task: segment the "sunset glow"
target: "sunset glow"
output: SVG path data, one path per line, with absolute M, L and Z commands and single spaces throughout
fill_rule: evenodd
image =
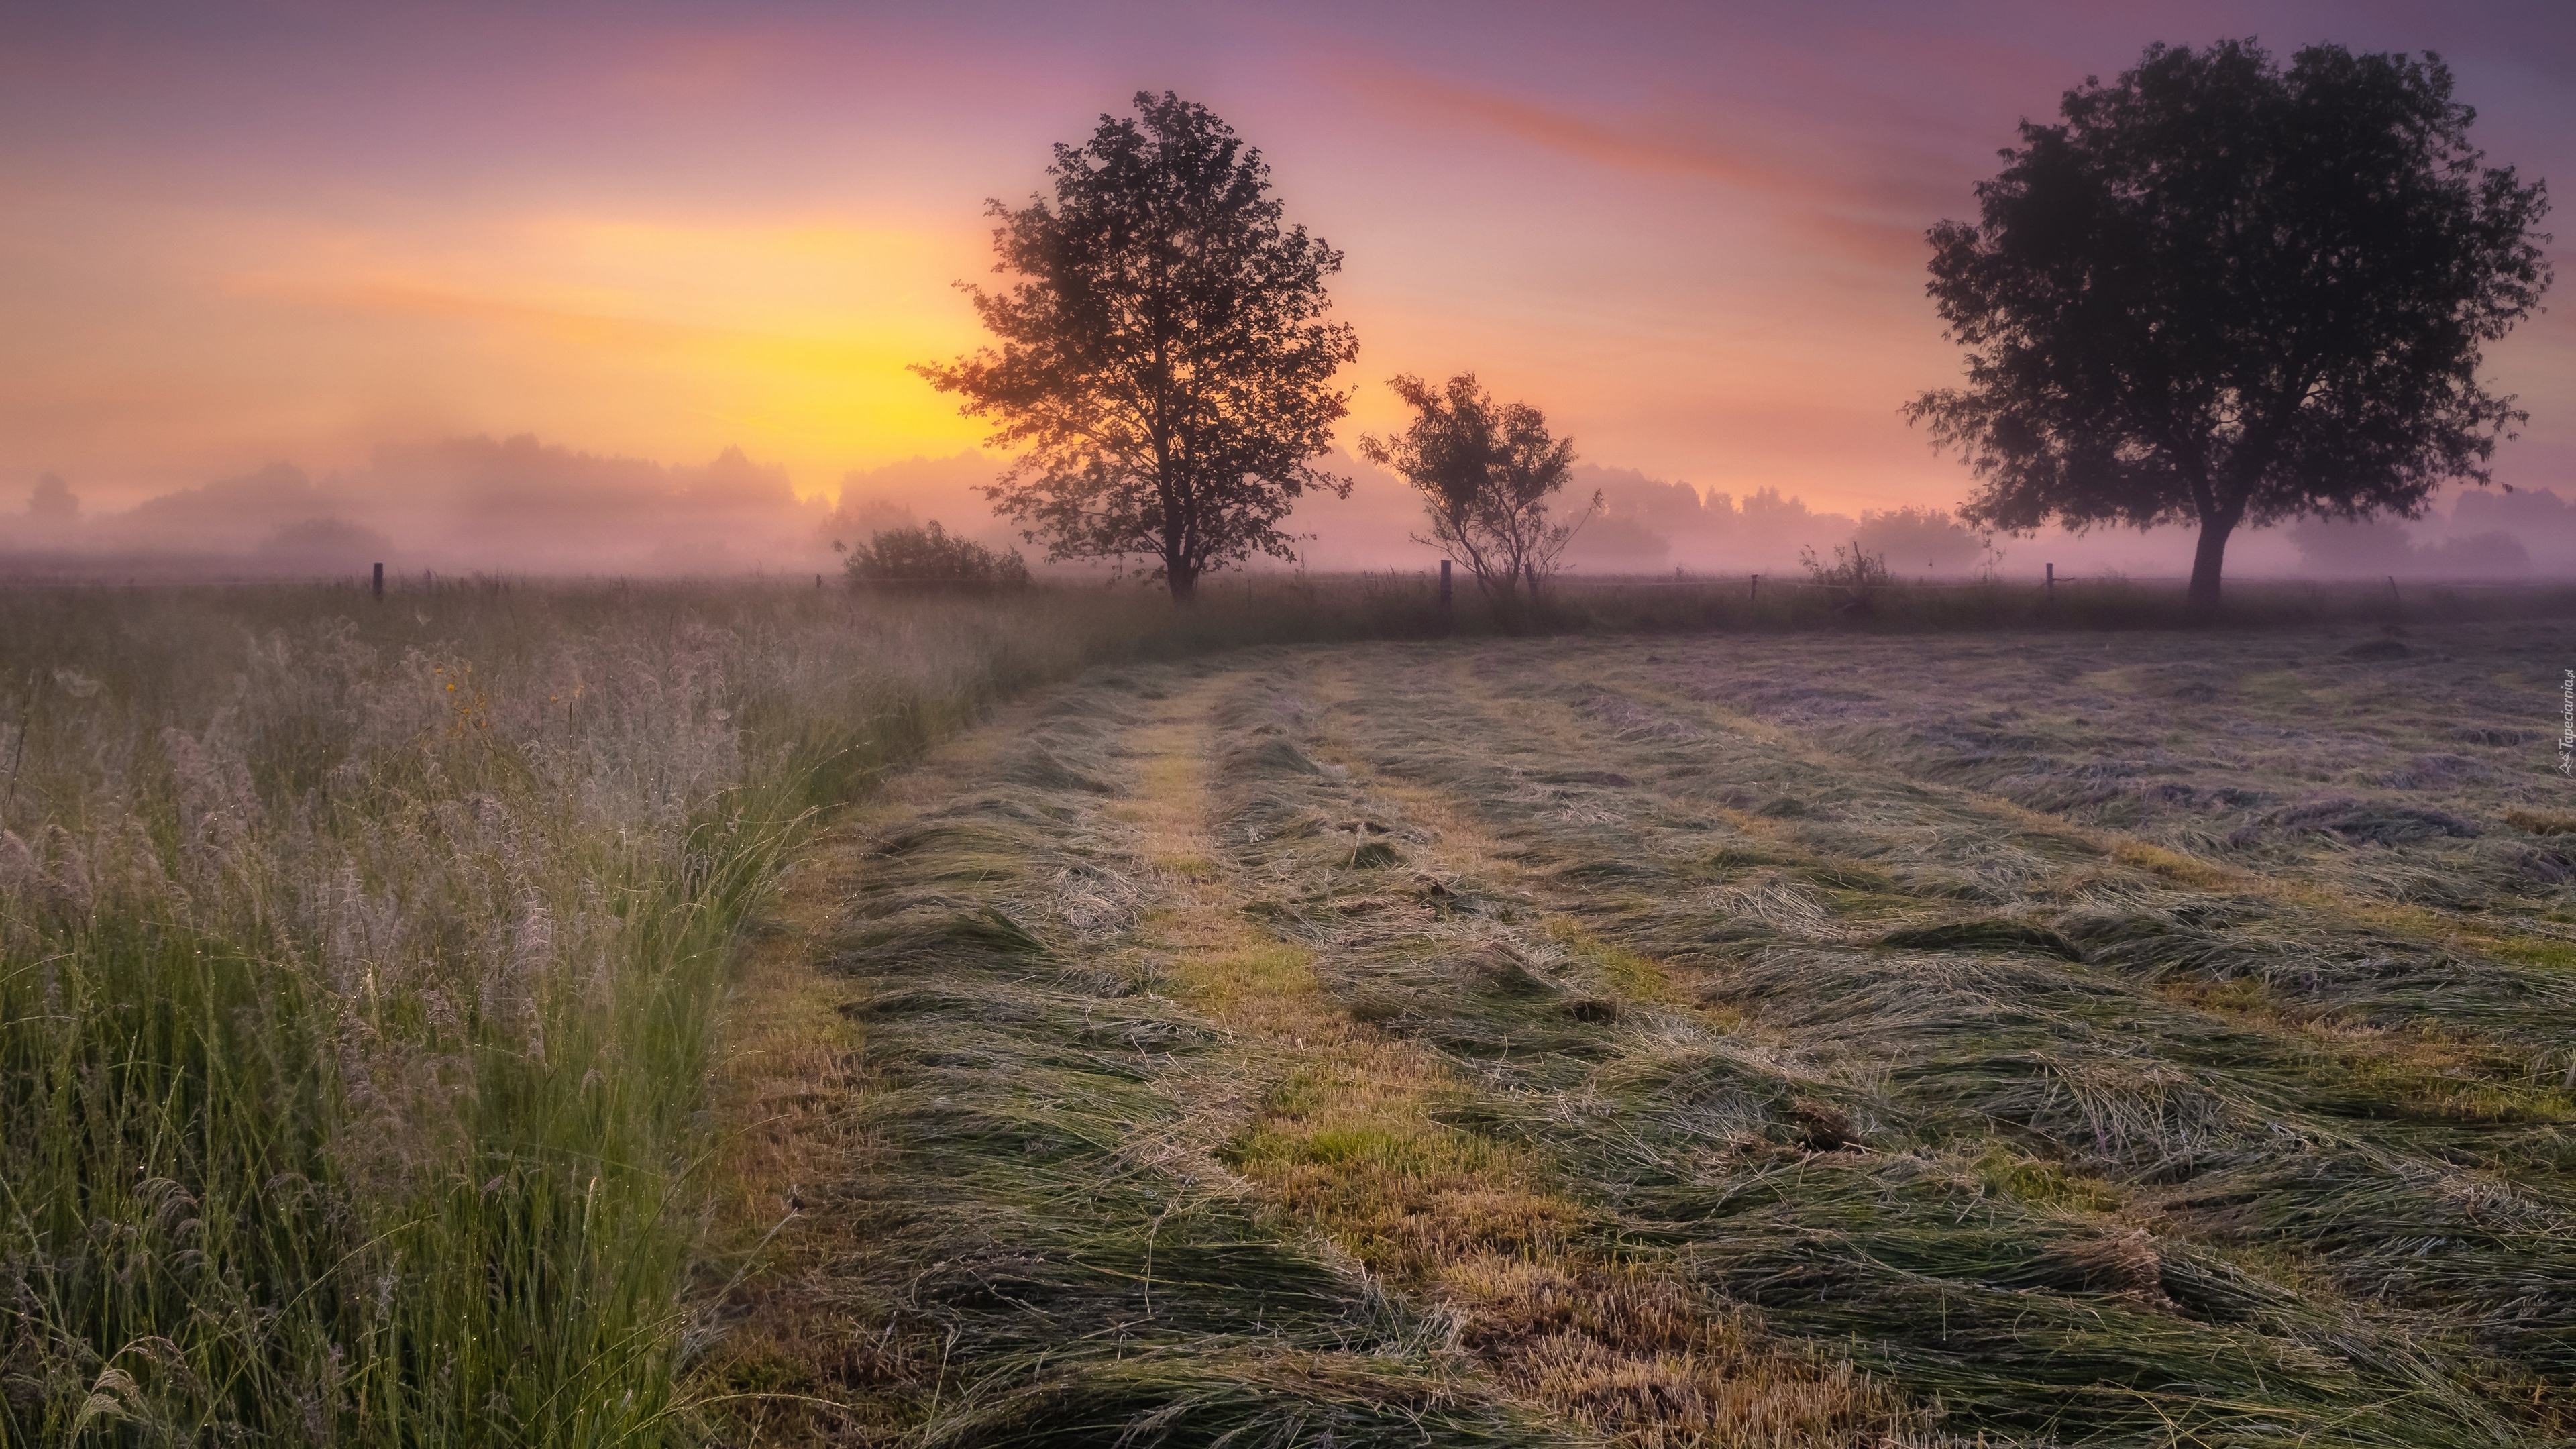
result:
M 905 369 L 980 343 L 958 282 L 987 274 L 986 198 L 1022 199 L 1041 185 L 1048 151 L 1145 86 L 1202 99 L 1267 154 L 1290 215 L 1346 251 L 1339 306 L 1361 335 L 1352 434 L 1395 420 L 1385 376 L 1476 369 L 1499 392 L 1543 405 L 1591 461 L 1741 495 L 1769 486 L 1842 511 L 1958 501 L 1967 483 L 1895 410 L 1957 369 L 1923 293 L 1924 227 L 1964 213 L 2018 118 L 2048 115 L 2066 85 L 2130 64 L 2144 43 L 2253 33 L 2284 49 L 2312 39 L 2445 54 L 2492 159 L 2556 181 L 2576 151 L 2576 26 L 2558 6 L 1977 6 L 1502 8 L 1033 7 L 370 9 L 286 5 L 13 11 L 0 25 L 0 312 L 0 509 L 51 470 L 102 509 L 285 460 L 317 473 L 359 465 L 380 444 L 527 433 L 583 451 L 698 464 L 730 446 L 785 470 L 800 496 L 833 496 L 846 472 L 973 448 L 983 432 Z M 2576 326 L 2562 305 L 2493 350 L 2492 371 L 2534 414 L 2497 477 L 2528 486 L 2576 483 Z

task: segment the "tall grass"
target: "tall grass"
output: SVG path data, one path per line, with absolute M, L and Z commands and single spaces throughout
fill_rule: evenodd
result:
M 758 587 L 598 588 L 417 591 L 377 604 L 342 589 L 0 593 L 0 1251 L 0 1443 L 587 1444 L 654 1442 L 672 1422 L 674 1367 L 689 1332 L 679 1293 L 697 1232 L 699 1119 L 730 941 L 817 807 L 1029 680 L 1058 675 L 1142 632 L 1145 601 L 1105 595 L 1033 610 L 950 603 L 927 609 Z

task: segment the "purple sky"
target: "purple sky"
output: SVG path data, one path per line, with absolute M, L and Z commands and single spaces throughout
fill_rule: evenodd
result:
M 381 443 L 524 431 L 587 450 L 699 463 L 732 444 L 823 493 L 847 470 L 971 447 L 982 434 L 903 368 L 975 345 L 973 317 L 949 284 L 988 265 L 984 198 L 1028 195 L 1055 140 L 1076 140 L 1141 86 L 1207 102 L 1268 155 L 1290 212 L 1348 253 L 1336 296 L 1362 338 L 1356 430 L 1394 421 L 1385 376 L 1477 369 L 1500 394 L 1538 403 L 1592 460 L 1738 493 L 1772 485 L 1843 510 L 1959 500 L 1968 479 L 1897 417 L 1899 404 L 1957 371 L 1923 291 L 1924 227 L 1963 214 L 2020 117 L 2049 115 L 2066 86 L 2129 66 L 2146 43 L 2254 34 L 2281 53 L 2315 40 L 2444 54 L 2491 158 L 2570 187 L 2576 172 L 2576 6 L 2537 4 L 1595 6 L 107 5 L 0 7 L 0 500 L 52 468 L 104 505 L 278 460 L 345 467 Z M 2491 374 L 2534 414 L 2497 469 L 2517 485 L 2576 485 L 2576 324 L 2562 304 L 2492 351 Z

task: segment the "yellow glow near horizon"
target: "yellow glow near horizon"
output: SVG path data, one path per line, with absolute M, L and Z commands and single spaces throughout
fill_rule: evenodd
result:
M 544 379 L 545 412 L 576 430 L 561 442 L 689 460 L 732 444 L 789 467 L 801 494 L 832 494 L 842 468 L 973 446 L 985 431 L 906 369 L 974 344 L 972 312 L 947 281 L 974 269 L 982 237 L 820 221 L 690 223 L 556 216 L 511 225 L 454 252 L 352 256 L 331 246 L 277 271 L 240 278 L 237 289 L 328 308 L 357 323 L 389 317 L 468 334 L 499 373 Z
M 748 220 L 566 214 L 445 218 L 427 226 L 321 225 L 238 215 L 188 217 L 189 250 L 46 295 L 40 307 L 89 324 L 52 326 L 48 355 L 13 370 L 23 382 L 0 411 L 13 441 L 70 474 L 94 503 L 116 506 L 146 493 L 283 458 L 317 467 L 354 465 L 374 443 L 469 432 L 536 432 L 554 444 L 674 462 L 702 462 L 729 445 L 787 469 L 800 495 L 833 495 L 845 470 L 974 447 L 987 432 L 907 369 L 978 345 L 981 329 L 953 282 L 986 270 L 988 237 L 970 224 L 942 230 L 806 217 Z M 150 223 L 120 215 L 98 247 L 131 247 Z

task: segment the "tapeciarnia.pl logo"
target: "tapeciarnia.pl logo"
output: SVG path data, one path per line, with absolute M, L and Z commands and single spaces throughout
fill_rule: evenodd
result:
M 2576 667 L 2563 670 L 2562 683 L 2562 726 L 2558 744 L 2558 768 L 2562 775 L 2576 776 Z

